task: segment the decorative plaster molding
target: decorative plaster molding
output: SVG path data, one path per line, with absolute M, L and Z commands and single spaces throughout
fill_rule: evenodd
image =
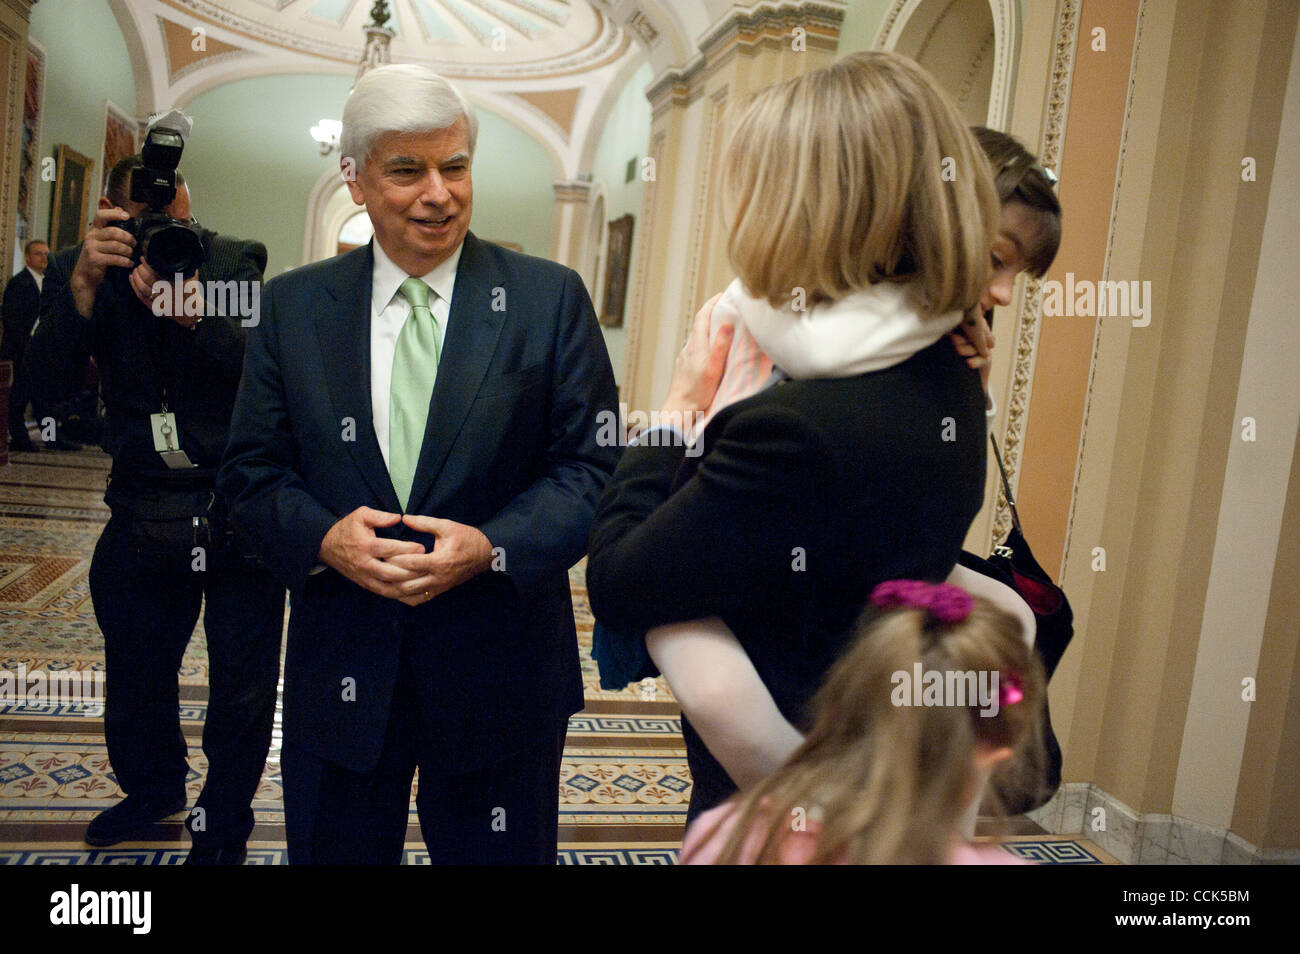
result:
M 508 94 L 517 99 L 533 112 L 537 122 L 547 124 L 558 139 L 568 144 L 573 136 L 576 115 L 580 99 L 585 89 L 580 86 L 568 89 L 540 91 L 524 90 L 516 90 Z
M 0 19 L 0 42 L 9 45 L 7 85 L 7 109 L 4 118 L 4 152 L 0 173 L 0 207 L 4 212 L 6 220 L 0 230 L 0 254 L 6 276 L 14 253 L 17 201 L 17 184 L 19 180 L 21 153 L 21 132 L 25 93 L 25 80 L 27 60 L 27 28 L 24 22 L 21 34 L 10 27 L 5 19 Z M 16 8 L 25 21 L 29 10 L 25 7 Z M 36 232 L 36 222 L 28 225 Z M 50 108 L 47 102 L 43 108 Z
M 996 129 L 1005 129 L 1008 125 L 1013 103 L 1022 29 L 1018 3 L 990 3 L 994 26 L 995 49 L 986 126 Z
M 1028 418 L 1037 345 L 1041 327 L 1042 303 L 1042 280 L 1027 279 L 1023 285 L 1018 308 L 1019 315 L 1012 377 L 1005 428 L 1002 437 L 1003 460 L 1013 491 L 1018 488 L 1019 467 Z M 1059 170 L 1061 159 L 1078 36 L 1080 0 L 1060 0 L 1043 135 L 1039 151 L 1041 165 Z M 1002 542 L 1011 529 L 1011 516 L 1004 492 L 999 483 L 992 526 L 992 541 Z
M 768 1 L 747 10 L 740 10 L 726 16 L 700 38 L 699 48 L 707 60 L 716 58 L 716 53 L 731 45 L 738 38 L 752 47 L 768 37 L 784 39 L 796 25 L 804 28 L 809 41 L 830 39 L 833 48 L 837 44 L 839 32 L 845 13 L 845 5 L 841 2 L 804 2 L 800 0 L 788 0 L 777 2 Z
M 941 22 L 943 21 L 943 15 L 940 15 L 931 23 L 925 35 L 917 45 L 917 52 L 922 55 L 927 51 Z M 899 23 L 899 33 L 905 27 L 908 21 L 905 19 Z M 912 3 L 913 9 L 917 8 L 920 4 Z M 891 39 L 893 39 L 896 44 L 897 36 Z
M 1115 184 L 1109 215 L 1102 275 L 1104 279 L 1110 280 L 1111 253 L 1115 245 L 1117 217 L 1121 192 L 1123 186 L 1128 139 L 1132 127 L 1131 123 L 1146 5 L 1145 0 L 1140 1 L 1135 25 L 1134 48 L 1130 63 L 1130 69 L 1117 163 Z M 1079 447 L 1075 462 L 1060 569 L 1060 579 L 1064 577 L 1069 554 L 1073 525 L 1077 510 L 1079 487 L 1097 371 L 1103 324 L 1096 322 L 1080 431 Z
M 910 7 L 914 8 L 917 0 L 893 0 L 880 24 L 872 45 L 872 49 L 880 50 L 889 49 L 889 38 L 896 35 L 895 28 L 904 10 Z
M 511 64 L 501 62 L 483 63 L 466 63 L 453 60 L 427 59 L 422 62 L 449 78 L 512 79 L 594 69 L 610 54 L 616 53 L 625 39 L 621 27 L 597 8 L 593 8 L 598 24 L 594 38 L 578 50 L 556 57 Z M 182 10 L 239 34 L 273 46 L 312 56 L 345 62 L 353 66 L 361 59 L 364 44 L 336 43 L 275 28 L 230 11 L 211 0 L 159 0 L 175 9 Z M 402 50 L 400 54 L 409 59 L 410 50 Z
M 631 32 L 642 42 L 647 49 L 653 47 L 659 42 L 660 36 L 659 32 L 643 11 L 636 9 L 628 18 L 624 25 Z
M 1015 69 L 1020 42 L 1020 18 L 1018 0 L 987 0 L 993 27 L 994 54 L 988 107 L 984 124 L 995 129 L 1005 128 L 1010 111 L 1014 87 Z M 894 51 L 913 16 L 926 4 L 928 0 L 893 0 L 877 32 L 871 49 Z M 969 72 L 958 90 L 951 91 L 960 104 L 969 92 L 973 76 L 987 47 L 986 43 L 970 64 Z M 944 11 L 935 16 L 917 49 L 924 52 L 947 13 L 946 4 Z
M 963 109 L 967 102 L 974 87 L 976 75 L 991 47 L 996 50 L 996 32 L 987 34 L 979 49 L 972 58 L 965 75 L 954 95 L 957 102 Z M 994 87 L 990 87 L 990 104 L 995 98 Z
M 645 94 L 651 103 L 654 117 L 674 105 L 688 105 L 703 93 L 708 79 L 725 61 L 740 50 L 752 51 L 763 46 L 785 44 L 796 26 L 804 29 L 808 49 L 835 52 L 845 9 L 842 3 L 793 0 L 768 1 L 749 9 L 732 12 L 707 31 L 699 40 L 699 53 L 682 69 L 668 70 L 653 81 Z
M 1039 158 L 1042 165 L 1055 169 L 1059 168 L 1063 146 L 1071 86 L 1078 40 L 1080 0 L 1060 0 L 1047 106 L 1047 112 Z
M 636 268 L 635 289 L 630 301 L 633 303 L 625 321 L 626 333 L 625 370 L 619 398 L 626 400 L 633 396 L 637 376 L 638 360 L 645 322 L 644 310 L 645 292 L 653 249 L 646 239 L 654 234 L 658 179 L 664 170 L 664 157 L 667 134 L 661 131 L 652 135 L 648 152 L 656 172 L 654 177 L 645 182 L 642 195 L 640 231 L 643 238 Z
M 592 303 L 597 315 L 602 314 L 608 250 L 608 223 L 606 219 L 607 197 L 604 182 L 594 182 L 591 187 L 586 205 L 586 221 L 582 228 L 581 247 L 578 256 L 578 264 L 574 266 L 587 284 Z
M 255 55 L 249 51 L 239 48 L 206 55 L 179 66 L 172 64 L 170 60 L 170 49 L 167 33 L 167 21 L 161 17 L 155 17 L 167 63 L 167 81 L 173 88 L 184 78 L 215 66 L 226 64 L 233 60 L 241 60 Z
M 556 201 L 586 204 L 590 196 L 592 185 L 591 181 L 577 180 L 555 180 L 552 185 Z
M 207 0 L 164 0 L 168 5 L 214 23 L 231 31 L 271 45 L 315 56 L 348 62 L 354 64 L 360 61 L 364 45 L 330 43 L 275 29 L 241 16 Z
M 35 55 L 39 65 L 38 109 L 31 140 L 39 147 L 45 123 L 46 110 L 47 52 L 45 46 L 31 36 L 29 32 L 23 57 L 23 75 L 22 86 L 24 98 L 26 93 L 26 69 L 28 56 Z M 17 238 L 24 240 L 35 238 L 38 230 L 36 220 L 40 188 L 39 169 L 39 164 L 29 171 L 28 207 L 24 209 L 15 206 L 15 220 L 20 214 L 25 217 L 29 229 L 26 234 Z M 15 151 L 21 175 L 21 158 L 22 140 L 21 125 L 25 111 L 25 103 L 22 112 L 13 119 L 20 127 L 18 147 Z M 48 225 L 44 232 L 48 235 Z
M 727 105 L 729 87 L 725 85 L 711 95 L 711 106 L 700 148 L 701 174 L 696 193 L 696 201 L 692 216 L 690 250 L 688 255 L 689 273 L 684 286 L 684 298 L 678 316 L 677 339 L 682 346 L 689 335 L 696 306 L 703 237 L 707 227 L 712 189 L 715 185 L 713 173 L 716 160 L 717 132 Z

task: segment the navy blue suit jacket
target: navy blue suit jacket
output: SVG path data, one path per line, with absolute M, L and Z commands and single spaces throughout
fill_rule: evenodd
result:
M 260 325 L 251 331 L 227 450 L 218 480 L 234 521 L 292 593 L 285 680 L 285 741 L 353 771 L 373 770 L 381 750 L 403 644 L 420 690 L 421 728 L 444 751 L 447 769 L 472 769 L 534 743 L 584 705 L 567 569 L 583 556 L 596 503 L 617 461 L 618 448 L 597 445 L 597 413 L 616 410 L 617 396 L 608 354 L 581 278 L 569 268 L 480 241 L 468 233 L 458 267 L 450 315 L 408 511 L 480 527 L 504 560 L 504 570 L 488 571 L 414 609 L 365 590 L 331 569 L 311 574 L 329 526 L 360 506 L 401 513 L 373 428 L 369 360 L 373 254 L 370 246 L 278 276 L 263 288 Z M 432 539 L 400 526 L 379 532 L 432 545 Z

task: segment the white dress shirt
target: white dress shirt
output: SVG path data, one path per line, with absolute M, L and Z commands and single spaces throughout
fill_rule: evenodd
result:
M 396 344 L 401 330 L 411 313 L 411 305 L 400 292 L 400 286 L 409 276 L 387 256 L 376 238 L 372 243 L 374 262 L 373 266 L 370 335 L 372 418 L 375 432 L 385 465 L 389 466 L 390 387 Z M 463 248 L 463 242 L 450 257 L 428 273 L 420 277 L 431 290 L 429 308 L 436 323 L 440 356 L 445 338 L 458 264 Z
M 29 267 L 26 267 L 26 269 L 35 281 L 38 288 L 38 293 L 43 292 L 43 273 L 38 273 Z M 29 333 L 29 337 L 34 337 L 39 323 L 39 314 L 36 321 L 35 321 Z

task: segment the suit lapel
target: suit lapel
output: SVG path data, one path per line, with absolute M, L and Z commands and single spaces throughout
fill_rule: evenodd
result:
M 457 271 L 449 317 L 423 441 L 409 501 L 408 512 L 417 512 L 437 480 L 452 445 L 466 419 L 493 357 L 506 312 L 492 309 L 494 288 L 506 286 L 505 275 L 499 271 L 493 258 L 471 232 L 467 233 Z
M 344 441 L 355 463 L 386 512 L 402 513 L 374 432 L 370 380 L 370 328 L 373 257 L 370 246 L 366 245 L 342 257 L 323 283 L 325 293 L 334 300 L 312 316 L 324 363 L 326 383 L 342 430 L 344 417 L 355 421 L 355 440 Z

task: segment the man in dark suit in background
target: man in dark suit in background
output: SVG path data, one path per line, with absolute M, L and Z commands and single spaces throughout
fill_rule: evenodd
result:
M 29 339 L 38 317 L 41 289 L 50 249 L 44 241 L 35 239 L 27 242 L 24 248 L 25 267 L 10 279 L 5 288 L 3 298 L 3 335 L 0 339 L 0 360 L 14 362 L 8 421 L 9 445 L 12 450 L 29 452 L 36 449 L 27 432 L 25 421 L 25 409 L 32 396 L 24 359 Z
M 611 366 L 587 293 L 573 270 L 480 241 L 469 231 L 476 118 L 458 90 L 425 68 L 405 65 L 374 68 L 359 81 L 343 109 L 342 167 L 355 203 L 365 205 L 376 231 L 373 243 L 334 259 L 295 270 L 267 284 L 260 327 L 253 331 L 219 486 L 230 497 L 233 519 L 258 540 L 292 595 L 285 678 L 283 775 L 289 855 L 293 863 L 399 863 L 403 854 L 413 773 L 419 767 L 419 820 L 433 862 L 556 863 L 559 769 L 568 717 L 584 705 L 567 569 L 582 556 L 596 501 L 616 463 L 617 448 L 598 445 L 596 415 L 617 405 Z
M 202 746 L 210 764 L 204 788 L 186 823 L 194 840 L 187 864 L 241 864 L 254 821 L 251 805 L 269 750 L 277 690 L 285 592 L 267 571 L 254 566 L 227 535 L 215 480 L 240 377 L 247 329 L 258 317 L 230 313 L 227 290 L 234 287 L 240 302 L 255 302 L 267 255 L 264 245 L 199 230 L 206 260 L 179 287 L 133 255 L 137 240 L 121 226 L 147 209 L 129 198 L 132 173 L 143 165 L 137 155 L 120 161 L 110 172 L 105 196 L 83 244 L 57 253 L 47 272 L 36 339 L 49 352 L 91 353 L 99 368 L 107 416 L 103 444 L 113 459 L 106 499 L 112 514 L 96 546 L 88 576 L 96 617 L 104 636 L 106 663 L 105 733 L 110 763 L 126 798 L 90 821 L 85 840 L 97 848 L 135 838 L 157 820 L 186 808 L 187 746 L 179 721 L 177 673 L 203 603 L 209 665 L 209 694 Z M 167 215 L 189 222 L 190 194 L 180 175 Z M 223 282 L 219 309 L 202 291 Z

